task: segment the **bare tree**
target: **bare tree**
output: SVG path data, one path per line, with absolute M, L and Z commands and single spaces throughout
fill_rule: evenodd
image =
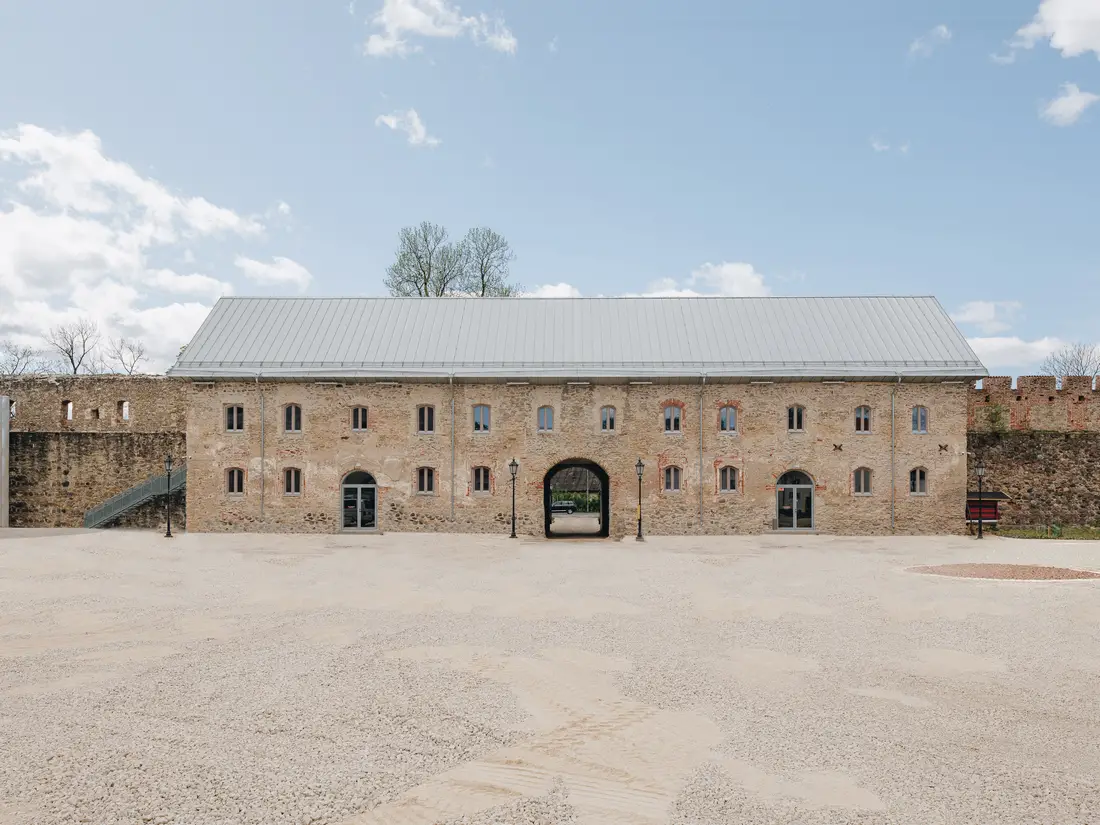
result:
M 1076 343 L 1071 343 L 1065 345 L 1047 357 L 1041 365 L 1040 370 L 1042 374 L 1051 375 L 1059 377 L 1076 376 L 1094 376 L 1100 372 L 1100 346 L 1094 344 Z
M 141 363 L 147 360 L 147 352 L 144 344 L 137 340 L 128 340 L 122 336 L 118 338 L 110 340 L 107 349 L 107 356 L 111 363 L 118 366 L 120 372 L 133 376 Z
M 465 294 L 481 297 L 509 297 L 517 295 L 520 290 L 518 286 L 509 282 L 510 272 L 510 263 L 514 260 L 515 256 L 508 242 L 502 235 L 487 227 L 477 227 L 469 230 L 463 241 L 466 263 L 462 290 Z
M 75 375 L 79 373 L 83 367 L 86 370 L 96 362 L 96 350 L 100 341 L 99 327 L 94 321 L 84 318 L 68 324 L 61 324 L 50 329 L 46 336 L 47 343 L 60 357 L 65 371 Z
M 13 377 L 23 375 L 33 375 L 47 371 L 47 366 L 41 357 L 41 353 L 29 346 L 18 345 L 9 340 L 2 340 L 0 344 L 0 377 Z
M 464 245 L 451 243 L 446 228 L 426 221 L 415 227 L 407 227 L 400 230 L 397 258 L 389 268 L 384 282 L 392 295 L 402 297 L 414 296 L 427 297 L 440 297 L 454 294 L 461 289 L 465 268 L 466 251 Z

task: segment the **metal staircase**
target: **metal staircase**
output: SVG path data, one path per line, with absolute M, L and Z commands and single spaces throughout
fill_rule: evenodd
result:
M 84 528 L 98 527 L 157 496 L 163 496 L 186 488 L 186 463 L 182 463 L 172 469 L 170 488 L 165 474 L 155 475 L 98 505 L 87 512 L 84 517 Z

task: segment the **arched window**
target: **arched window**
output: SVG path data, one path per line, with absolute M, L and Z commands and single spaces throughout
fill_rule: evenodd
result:
M 915 468 L 910 471 L 910 493 L 913 495 L 927 495 L 927 471 L 923 468 Z
M 871 495 L 872 491 L 872 471 L 868 468 L 863 467 L 855 469 L 853 477 L 853 491 L 855 495 Z
M 793 405 L 788 408 L 788 431 L 804 431 L 804 426 L 805 412 L 803 407 L 798 405 Z
M 611 432 L 615 431 L 616 421 L 616 411 L 614 406 L 605 406 L 601 408 L 601 431 L 606 432 Z
M 240 432 L 244 430 L 244 423 L 243 406 L 235 405 L 225 407 L 225 412 L 226 430 L 232 432 Z
M 554 428 L 554 411 L 552 406 L 541 406 L 537 412 L 537 422 L 538 430 L 542 432 L 552 431 Z
M 244 470 L 240 468 L 231 468 L 226 471 L 226 476 L 227 492 L 231 495 L 243 495 L 244 491 Z
M 417 432 L 420 434 L 430 434 L 435 432 L 434 427 L 434 407 L 427 405 L 420 405 L 417 409 Z
M 285 406 L 284 415 L 284 432 L 293 433 L 301 432 L 302 428 L 302 414 L 301 407 L 297 404 L 289 404 Z
M 681 432 L 681 411 L 680 407 L 673 405 L 669 405 L 664 408 L 664 429 L 665 433 L 677 433 Z
M 417 494 L 431 495 L 435 493 L 434 482 L 434 468 L 422 467 L 417 470 Z
M 736 492 L 738 489 L 738 472 L 737 468 L 730 466 L 723 466 L 719 472 L 719 489 L 721 493 Z
M 368 409 L 364 406 L 355 406 L 352 411 L 352 431 L 366 431 L 368 428 Z
M 677 492 L 681 490 L 681 468 L 674 466 L 664 467 L 664 490 L 667 492 Z
M 488 467 L 473 467 L 473 489 L 475 493 L 488 493 L 491 491 L 490 484 L 490 472 Z
M 300 495 L 301 491 L 302 475 L 301 470 L 297 468 L 286 468 L 284 472 L 284 495 L 291 496 L 295 496 Z
M 912 410 L 912 432 L 916 434 L 928 434 L 928 411 L 926 407 L 922 406 L 914 406 Z
M 858 433 L 869 433 L 871 428 L 871 408 L 867 405 L 856 407 L 855 414 L 855 431 Z
M 736 432 L 737 428 L 737 407 L 727 405 L 722 407 L 719 412 L 719 426 L 720 432 Z
M 473 428 L 474 432 L 487 433 L 490 429 L 490 406 L 483 404 L 478 404 L 473 407 Z

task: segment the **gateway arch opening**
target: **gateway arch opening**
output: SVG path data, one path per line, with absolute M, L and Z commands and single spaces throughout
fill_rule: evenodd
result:
M 582 459 L 571 459 L 555 465 L 547 473 L 544 479 L 544 508 L 545 530 L 547 538 L 564 537 L 609 537 L 609 476 L 597 463 Z

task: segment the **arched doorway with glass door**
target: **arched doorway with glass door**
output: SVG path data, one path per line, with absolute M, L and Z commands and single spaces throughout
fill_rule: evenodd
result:
M 342 515 L 342 530 L 377 530 L 377 486 L 374 477 L 365 471 L 354 471 L 345 476 L 341 485 Z
M 779 479 L 776 487 L 777 509 L 777 528 L 783 530 L 809 530 L 814 528 L 814 483 L 812 478 L 804 472 L 797 470 L 792 470 L 784 473 Z

